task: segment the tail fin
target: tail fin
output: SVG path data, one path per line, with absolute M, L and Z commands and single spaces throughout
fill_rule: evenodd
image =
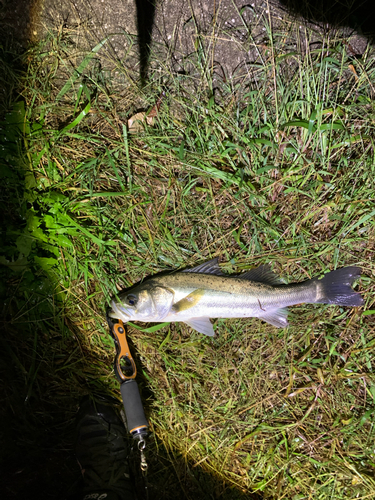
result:
M 362 296 L 351 288 L 353 282 L 360 277 L 361 272 L 361 268 L 357 267 L 346 267 L 328 273 L 321 279 L 317 279 L 318 295 L 319 299 L 315 302 L 320 303 L 333 304 L 347 306 L 360 306 L 364 303 Z

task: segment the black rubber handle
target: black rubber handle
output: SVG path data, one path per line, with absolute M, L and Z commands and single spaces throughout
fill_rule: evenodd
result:
M 131 434 L 147 434 L 148 424 L 145 416 L 137 382 L 133 378 L 122 383 L 120 387 L 127 421 L 128 429 Z

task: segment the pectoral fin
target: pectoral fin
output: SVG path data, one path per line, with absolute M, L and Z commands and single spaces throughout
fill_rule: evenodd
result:
M 173 305 L 171 311 L 175 313 L 178 313 L 182 311 L 185 311 L 196 305 L 202 297 L 204 295 L 205 291 L 204 289 L 197 289 Z
M 188 320 L 184 321 L 185 324 L 199 332 L 208 336 L 214 336 L 214 332 L 213 327 L 208 317 L 201 317 L 199 318 L 192 318 Z
M 281 328 L 285 328 L 289 324 L 287 320 L 288 311 L 287 308 L 281 308 L 264 314 L 258 317 L 263 320 L 271 324 L 276 327 Z

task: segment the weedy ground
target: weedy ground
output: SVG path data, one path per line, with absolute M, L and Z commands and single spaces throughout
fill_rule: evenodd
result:
M 158 498 L 174 498 L 178 487 L 186 498 L 234 498 L 256 492 L 266 499 L 375 499 L 375 459 L 374 294 L 374 108 L 375 80 L 374 49 L 369 47 L 360 59 L 348 55 L 346 39 L 334 31 L 322 34 L 287 22 L 272 33 L 268 18 L 261 18 L 264 28 L 262 39 L 253 40 L 249 30 L 238 40 L 238 50 L 254 55 L 229 78 L 211 63 L 213 43 L 197 35 L 196 51 L 181 61 L 181 71 L 175 72 L 168 54 L 160 46 L 151 54 L 149 82 L 141 91 L 137 83 L 135 40 L 122 34 L 127 55 L 121 62 L 115 59 L 106 39 L 94 46 L 70 30 L 51 33 L 28 53 L 22 103 L 7 115 L 9 130 L 22 131 L 22 149 L 14 150 L 3 161 L 3 177 L 8 189 L 10 211 L 3 265 L 5 308 L 10 339 L 6 347 L 13 369 L 3 390 L 3 400 L 11 401 L 19 433 L 14 428 L 7 438 L 32 449 L 50 428 L 60 438 L 72 422 L 81 394 L 101 392 L 120 396 L 112 368 L 114 346 L 106 327 L 105 312 L 111 295 L 159 271 L 189 267 L 219 255 L 226 272 L 240 272 L 266 262 L 288 282 L 301 281 L 342 266 L 359 265 L 364 271 L 356 287 L 367 301 L 363 309 L 302 305 L 291 308 L 289 328 L 279 330 L 256 319 L 215 321 L 216 338 L 207 338 L 182 325 L 129 325 L 128 334 L 139 369 L 143 397 L 154 438 L 150 453 L 149 486 Z M 26 440 L 20 438 L 32 425 L 36 432 Z M 128 127 L 128 120 L 138 113 L 138 126 Z M 199 473 L 210 479 L 199 481 Z

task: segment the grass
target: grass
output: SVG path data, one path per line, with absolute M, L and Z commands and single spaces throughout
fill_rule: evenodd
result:
M 49 277 L 44 296 L 51 307 L 49 320 L 35 320 L 40 328 L 26 339 L 30 354 L 11 343 L 15 363 L 25 362 L 23 390 L 31 400 L 48 390 L 44 398 L 54 410 L 58 404 L 60 422 L 72 420 L 80 393 L 103 391 L 119 396 L 112 369 L 113 347 L 105 321 L 105 309 L 111 296 L 157 271 L 189 266 L 219 255 L 227 272 L 239 272 L 267 262 L 288 282 L 299 281 L 345 265 L 360 265 L 364 273 L 357 287 L 367 300 L 363 310 L 303 305 L 292 308 L 290 327 L 281 331 L 258 320 L 217 320 L 215 339 L 207 338 L 178 323 L 151 331 L 139 323 L 127 329 L 139 367 L 142 392 L 155 441 L 151 448 L 149 483 L 160 496 L 162 471 L 174 465 L 185 498 L 215 498 L 227 494 L 222 481 L 247 494 L 257 492 L 270 499 L 374 499 L 374 414 L 375 410 L 373 273 L 374 237 L 374 52 L 370 46 L 360 60 L 347 55 L 345 39 L 336 31 L 324 35 L 299 26 L 260 15 L 256 19 L 261 35 L 256 37 L 248 30 L 244 12 L 239 12 L 242 28 L 218 28 L 211 38 L 197 36 L 196 51 L 180 61 L 183 71 L 174 73 L 169 55 L 158 45 L 151 56 L 149 84 L 140 91 L 129 62 L 136 59 L 133 38 L 120 34 L 127 53 L 121 63 L 114 58 L 108 40 L 90 44 L 67 30 L 51 33 L 28 53 L 28 71 L 23 81 L 25 109 L 20 108 L 25 155 L 18 171 L 26 173 L 23 194 L 23 224 L 9 236 L 8 250 L 2 259 L 15 298 L 21 286 L 34 288 L 12 323 L 22 322 L 22 311 L 33 311 L 37 276 Z M 229 79 L 212 64 L 215 43 L 233 40 L 246 61 Z M 128 119 L 141 110 L 150 111 L 161 98 L 160 108 L 152 126 L 144 124 L 134 133 L 126 127 Z M 214 478 L 215 489 L 209 481 L 195 490 L 190 480 L 200 469 Z

